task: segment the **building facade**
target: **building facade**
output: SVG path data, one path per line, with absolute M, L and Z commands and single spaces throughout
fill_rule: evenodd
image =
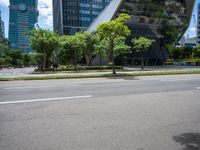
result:
M 102 23 L 114 19 L 122 13 L 130 14 L 130 20 L 126 24 L 131 31 L 131 35 L 127 39 L 127 44 L 132 45 L 131 39 L 133 38 L 144 37 L 154 39 L 154 42 L 150 48 L 144 53 L 144 57 L 145 65 L 163 65 L 169 56 L 168 49 L 168 45 L 175 43 L 178 43 L 178 41 L 182 36 L 188 28 L 194 6 L 195 0 L 144 0 L 113 0 L 108 6 L 97 18 L 91 25 L 88 29 L 90 31 L 96 30 L 97 26 Z M 127 61 L 129 65 L 135 65 L 140 64 L 140 55 L 136 49 L 132 49 L 132 53 L 127 55 L 128 61 Z M 116 58 L 116 64 L 121 64 L 121 58 Z M 200 26 L 199 28 L 199 34 L 200 32 Z
M 1 17 L 1 10 L 0 12 L 0 37 L 6 38 L 5 37 L 5 28 L 4 23 Z
M 29 39 L 28 38 L 25 34 L 28 30 L 29 31 L 34 28 L 35 25 L 38 21 L 38 17 L 39 13 L 37 8 L 38 6 L 38 0 L 10 0 L 10 4 L 9 9 L 10 13 L 9 22 L 9 40 L 13 49 L 19 49 L 24 51 L 25 52 L 31 52 L 32 50 L 30 47 Z
M 182 36 L 178 44 L 177 43 L 177 47 L 181 47 L 186 46 L 196 47 L 196 43 L 197 39 L 196 37 L 189 37 L 189 35 L 185 36 Z
M 197 17 L 197 36 L 196 45 L 200 45 L 200 3 L 198 4 Z
M 63 34 L 73 34 L 81 30 L 86 30 L 95 19 L 103 10 L 109 3 L 112 0 L 53 0 L 53 19 L 54 31 L 57 32 L 62 35 Z

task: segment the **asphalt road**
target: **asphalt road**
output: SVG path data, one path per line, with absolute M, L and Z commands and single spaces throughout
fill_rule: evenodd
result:
M 0 150 L 200 150 L 200 75 L 171 75 L 169 76 L 157 76 L 132 78 L 86 79 L 26 81 L 0 82 Z

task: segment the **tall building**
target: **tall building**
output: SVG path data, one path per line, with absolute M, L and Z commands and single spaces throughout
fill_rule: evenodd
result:
M 28 37 L 24 34 L 28 31 L 29 31 L 34 28 L 34 27 L 38 20 L 38 17 L 39 13 L 37 8 L 38 6 L 38 0 L 10 0 L 10 4 L 9 8 L 10 12 L 9 23 L 9 40 L 11 44 L 12 48 L 22 50 L 26 52 L 30 52 L 31 50 Z
M 196 43 L 197 41 L 196 45 L 200 45 L 200 3 L 198 4 L 197 17 L 197 40 Z
M 195 0 L 135 0 L 113 0 L 110 3 L 91 25 L 88 29 L 90 31 L 94 31 L 97 27 L 101 23 L 109 21 L 115 18 L 122 13 L 126 13 L 130 15 L 130 20 L 126 23 L 131 31 L 131 35 L 127 39 L 127 43 L 131 46 L 131 39 L 136 37 L 146 37 L 154 40 L 152 46 L 144 53 L 144 57 L 145 65 L 162 65 L 169 56 L 167 49 L 169 44 L 173 44 L 173 43 L 178 41 L 178 40 L 185 32 L 188 28 L 194 6 Z M 129 58 L 128 64 L 134 64 L 136 65 L 140 63 L 140 53 L 138 53 L 136 49 L 133 49 L 131 55 L 127 54 L 127 58 Z M 120 64 L 122 60 L 121 61 L 121 57 L 116 59 L 116 64 Z M 200 33 L 200 24 L 198 30 L 199 35 Z
M 3 38 L 5 37 L 5 28 L 3 20 L 2 22 L 1 14 L 1 10 L 0 12 L 0 37 L 4 37 Z
M 86 30 L 95 19 L 103 10 L 109 3 L 112 0 L 53 0 L 53 19 L 54 31 L 59 33 L 60 34 L 73 34 L 81 30 Z

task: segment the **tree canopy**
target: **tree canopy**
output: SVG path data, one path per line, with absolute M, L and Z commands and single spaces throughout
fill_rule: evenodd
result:
M 126 23 L 130 18 L 131 17 L 127 14 L 122 13 L 115 19 L 108 22 L 103 23 L 98 26 L 96 31 L 98 35 L 99 35 L 101 39 L 107 40 L 109 45 L 108 53 L 110 62 L 112 62 L 113 68 L 113 74 L 115 74 L 116 73 L 115 68 L 115 60 L 116 52 L 114 48 L 115 46 L 115 42 L 116 38 L 118 38 L 124 36 L 129 36 L 131 32 L 126 24 Z
M 134 38 L 132 39 L 133 47 L 137 52 L 141 53 L 141 68 L 143 71 L 144 67 L 144 62 L 143 53 L 148 50 L 148 49 L 152 44 L 152 43 L 155 41 L 144 37 L 140 37 L 138 38 Z

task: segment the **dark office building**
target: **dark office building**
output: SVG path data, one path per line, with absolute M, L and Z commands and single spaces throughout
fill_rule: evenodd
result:
M 167 45 L 172 44 L 178 42 L 180 38 L 185 32 L 188 28 L 194 6 L 195 0 L 122 0 L 113 0 L 108 6 L 97 18 L 88 29 L 90 31 L 94 31 L 98 25 L 104 22 L 109 21 L 117 17 L 119 14 L 124 13 L 128 14 L 132 17 L 127 23 L 127 25 L 131 31 L 131 35 L 128 37 L 127 44 L 132 45 L 131 39 L 137 37 L 146 37 L 154 40 L 154 42 L 149 50 L 145 52 L 144 57 L 145 61 L 145 65 L 162 65 L 168 57 Z M 140 64 L 140 55 L 137 51 L 133 49 L 132 54 L 128 55 L 127 57 L 129 61 L 128 64 L 135 65 Z M 116 59 L 116 64 L 120 64 L 121 62 L 120 58 Z
M 37 9 L 38 5 L 38 0 L 10 0 L 10 7 L 9 5 L 10 10 L 9 27 L 9 38 L 12 48 L 22 50 L 26 52 L 30 52 L 31 50 L 30 46 L 29 41 L 25 33 L 26 32 L 34 28 L 35 25 L 38 21 L 38 16 L 39 14 Z
M 109 3 L 112 0 L 53 0 L 53 19 L 54 31 L 59 33 L 60 34 L 73 34 L 81 30 L 86 30 L 95 19 Z
M 200 3 L 198 4 L 197 15 L 197 36 L 196 45 L 200 45 Z

